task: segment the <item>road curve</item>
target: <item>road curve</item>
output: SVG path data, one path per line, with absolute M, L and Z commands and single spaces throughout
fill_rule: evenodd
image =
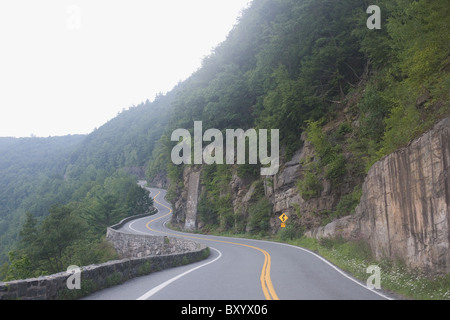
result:
M 170 219 L 172 212 L 170 205 L 164 199 L 166 191 L 162 189 L 148 188 L 159 212 L 153 216 L 134 220 L 123 226 L 122 230 L 126 232 L 188 238 L 205 244 L 211 248 L 211 254 L 208 259 L 188 265 L 165 270 L 130 280 L 120 285 L 97 292 L 85 298 L 91 300 L 255 300 L 380 300 L 390 299 L 388 296 L 378 291 L 368 289 L 365 285 L 352 278 L 313 252 L 295 246 L 267 241 L 210 236 L 178 232 L 168 229 L 165 225 Z

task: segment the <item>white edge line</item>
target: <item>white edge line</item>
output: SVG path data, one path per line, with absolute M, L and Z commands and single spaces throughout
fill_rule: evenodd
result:
M 141 234 L 149 235 L 151 235 L 147 232 L 140 231 L 132 227 L 134 223 L 135 223 L 141 220 L 147 219 L 149 217 L 145 217 L 143 218 L 134 220 L 134 221 L 129 224 L 128 223 L 128 228 L 133 231 Z
M 146 293 L 135 300 L 146 300 L 170 284 L 177 280 L 194 271 L 213 263 L 220 259 L 222 257 L 222 253 L 218 250 L 214 248 L 210 247 L 212 249 L 218 252 L 219 256 L 213 260 L 201 265 L 191 269 L 173 278 L 172 278 L 165 282 L 150 290 Z
M 388 300 L 393 300 L 393 299 L 373 289 L 371 289 L 356 279 L 349 275 L 339 268 L 331 263 L 327 260 L 319 255 L 307 249 L 300 247 L 288 244 L 280 243 L 280 244 L 292 247 L 306 252 L 311 254 L 315 256 L 327 264 L 338 272 L 345 277 L 359 285 L 364 288 Z
M 258 242 L 265 242 L 267 243 L 281 245 L 290 247 L 303 251 L 312 255 L 319 259 L 331 267 L 336 271 L 348 279 L 368 290 L 388 300 L 395 300 L 392 298 L 387 296 L 382 293 L 375 290 L 376 289 L 371 289 L 353 277 L 349 275 L 339 268 L 321 256 L 310 250 L 297 246 L 289 244 L 279 242 L 275 242 L 263 240 L 251 239 L 240 239 L 242 240 L 246 240 Z M 238 240 L 240 238 L 233 238 Z
M 227 237 L 228 239 L 239 240 L 245 240 L 259 242 L 264 242 L 272 244 L 276 244 L 286 246 L 292 247 L 299 250 L 303 251 L 312 255 L 324 262 L 331 267 L 336 271 L 348 279 L 352 281 L 362 287 L 388 300 L 395 300 L 392 298 L 387 296 L 382 293 L 375 290 L 376 289 L 371 289 L 366 286 L 356 279 L 351 276 L 347 274 L 342 270 L 321 256 L 317 254 L 310 250 L 304 248 L 289 244 L 279 242 L 275 242 L 262 240 L 252 239 Z M 211 263 L 217 260 L 221 257 L 221 253 L 217 249 L 211 248 L 219 252 L 219 257 L 210 263 Z M 164 226 L 168 222 L 164 221 Z M 197 267 L 200 268 L 205 265 Z

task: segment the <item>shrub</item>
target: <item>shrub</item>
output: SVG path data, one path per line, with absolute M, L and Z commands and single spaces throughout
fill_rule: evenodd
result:
M 270 226 L 270 217 L 272 210 L 272 206 L 268 199 L 262 196 L 258 201 L 250 206 L 249 211 L 250 218 L 249 221 L 249 226 L 254 233 L 268 230 Z
M 392 109 L 389 117 L 385 119 L 386 129 L 382 143 L 382 147 L 379 151 L 379 156 L 381 157 L 407 145 L 421 130 L 420 125 L 420 113 L 413 104 L 406 107 L 399 105 Z
M 308 168 L 304 175 L 303 179 L 299 180 L 297 185 L 299 192 L 303 199 L 307 200 L 318 196 L 322 190 L 324 188 L 323 187 L 315 172 L 309 168 Z
M 280 241 L 286 241 L 291 240 L 298 239 L 302 237 L 304 231 L 303 228 L 300 228 L 292 224 L 288 224 L 285 228 L 281 228 L 278 233 L 278 237 Z
M 336 208 L 335 213 L 334 212 L 335 217 L 340 217 L 352 214 L 359 203 L 362 195 L 362 188 L 358 185 L 351 194 L 346 195 L 342 197 L 341 198 Z
M 346 164 L 344 155 L 341 153 L 337 153 L 333 155 L 333 158 L 327 166 L 326 165 L 325 171 L 326 177 L 331 180 L 336 181 L 345 174 L 346 170 Z

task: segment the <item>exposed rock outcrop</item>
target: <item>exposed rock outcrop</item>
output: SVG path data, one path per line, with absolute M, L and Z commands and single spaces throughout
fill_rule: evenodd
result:
M 366 239 L 377 259 L 384 257 L 403 260 L 409 267 L 435 273 L 450 273 L 450 174 L 449 170 L 450 156 L 450 117 L 438 123 L 434 128 L 407 146 L 381 159 L 369 171 L 363 186 L 363 195 L 354 215 L 336 221 L 308 233 L 315 238 L 340 236 L 349 239 Z
M 304 200 L 300 195 L 296 183 L 303 178 L 305 167 L 302 163 L 314 157 L 313 147 L 302 137 L 304 144 L 303 148 L 294 154 L 291 160 L 283 164 L 278 174 L 270 178 L 263 179 L 265 195 L 273 205 L 273 213 L 270 220 L 271 231 L 275 233 L 280 229 L 279 214 L 284 213 L 290 218 L 289 222 L 310 229 L 306 234 L 316 238 L 340 236 L 349 239 L 361 239 L 368 242 L 376 258 L 385 258 L 404 261 L 407 266 L 434 273 L 450 273 L 450 217 L 449 213 L 450 199 L 450 180 L 449 176 L 450 150 L 450 117 L 438 123 L 433 129 L 405 147 L 381 159 L 370 169 L 363 185 L 361 200 L 353 215 L 339 219 L 323 227 L 319 227 L 321 222 L 313 212 L 329 212 L 334 210 L 342 194 L 348 194 L 351 184 L 342 183 L 339 188 L 332 188 L 330 182 L 325 179 L 320 180 L 323 186 L 320 196 Z M 185 167 L 183 174 L 184 184 L 174 206 L 177 224 L 191 230 L 197 227 L 197 208 L 201 187 L 200 179 L 201 167 Z M 240 178 L 233 169 L 230 187 L 234 213 L 244 219 L 248 219 L 248 211 L 255 191 L 254 186 Z
M 290 220 L 289 224 L 295 223 L 308 229 L 320 226 L 321 220 L 316 213 L 325 212 L 331 212 L 336 206 L 340 198 L 343 191 L 352 190 L 345 182 L 338 188 L 332 188 L 331 181 L 323 177 L 317 177 L 322 187 L 319 196 L 304 199 L 299 193 L 298 184 L 299 180 L 303 179 L 307 169 L 304 164 L 315 158 L 314 146 L 306 139 L 306 132 L 300 137 L 303 143 L 303 147 L 295 153 L 290 161 L 284 163 L 279 173 L 272 178 L 265 181 L 265 193 L 273 205 L 274 216 L 271 221 L 271 229 L 274 234 L 280 229 L 280 222 L 277 217 L 283 213 L 288 216 Z
M 168 176 L 167 178 L 167 173 L 165 170 L 160 172 L 152 179 L 148 183 L 149 186 L 158 188 L 167 189 L 169 185 Z
M 175 203 L 174 208 L 175 218 L 174 222 L 180 225 L 184 224 L 184 230 L 195 230 L 197 225 L 197 210 L 199 195 L 200 187 L 200 183 L 201 167 L 192 166 L 184 167 L 183 174 L 183 179 L 184 187 L 181 193 L 178 197 Z
M 264 194 L 273 206 L 273 213 L 270 219 L 270 230 L 275 234 L 280 228 L 279 216 L 284 213 L 290 218 L 290 224 L 295 223 L 310 228 L 319 226 L 321 219 L 315 213 L 325 211 L 329 212 L 333 210 L 340 198 L 340 193 L 345 187 L 331 189 L 331 181 L 321 177 L 322 189 L 320 196 L 304 199 L 300 196 L 297 184 L 299 180 L 303 178 L 305 170 L 303 163 L 314 157 L 314 149 L 310 142 L 306 140 L 306 133 L 301 136 L 303 147 L 295 153 L 291 159 L 286 162 L 282 160 L 282 166 L 277 174 L 271 177 L 262 177 L 261 182 L 264 186 Z M 180 188 L 174 203 L 174 215 L 173 222 L 186 230 L 194 230 L 203 224 L 196 218 L 198 201 L 202 188 L 200 181 L 202 166 L 186 166 L 183 171 L 183 188 Z M 255 195 L 255 181 L 239 177 L 235 167 L 231 172 L 231 178 L 228 187 L 223 191 L 224 195 L 229 193 L 236 219 L 249 219 L 249 209 L 259 195 Z M 247 225 L 245 231 L 251 231 Z M 301 219 L 297 213 L 302 212 Z

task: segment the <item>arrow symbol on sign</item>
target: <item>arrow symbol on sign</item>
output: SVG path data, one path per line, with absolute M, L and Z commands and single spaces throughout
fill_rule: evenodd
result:
M 288 220 L 288 216 L 287 215 L 283 213 L 279 218 L 283 223 L 287 221 Z

